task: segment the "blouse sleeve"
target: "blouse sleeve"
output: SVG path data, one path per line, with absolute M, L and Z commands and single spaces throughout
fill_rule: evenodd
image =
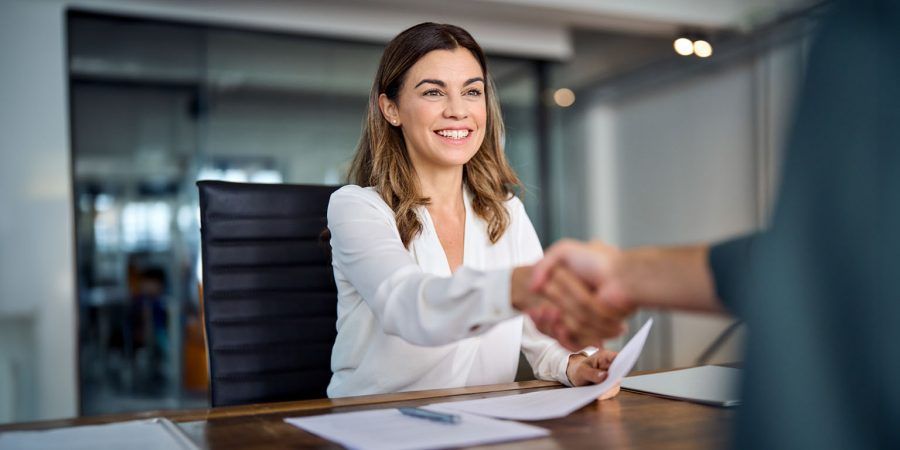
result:
M 573 354 L 560 345 L 556 340 L 541 333 L 530 318 L 526 315 L 523 322 L 522 351 L 533 369 L 535 377 L 543 380 L 558 381 L 570 387 L 571 385 L 566 372 L 569 358 Z M 536 263 L 543 255 L 541 244 L 522 204 L 518 199 L 513 199 L 512 211 L 514 216 L 512 221 L 517 242 L 517 246 L 521 252 L 517 265 Z
M 482 271 L 461 267 L 449 278 L 423 272 L 403 245 L 389 209 L 379 205 L 380 197 L 357 186 L 347 186 L 335 192 L 330 199 L 327 216 L 331 239 L 333 265 L 350 283 L 372 310 L 384 332 L 398 336 L 416 345 L 439 346 L 487 331 L 493 325 L 518 314 L 510 304 L 510 278 L 512 268 L 492 271 Z

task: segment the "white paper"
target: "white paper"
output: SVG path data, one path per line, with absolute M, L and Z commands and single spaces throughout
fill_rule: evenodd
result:
M 607 379 L 600 384 L 574 388 L 548 390 L 531 393 L 473 400 L 432 404 L 429 408 L 449 412 L 463 412 L 502 419 L 523 420 L 547 420 L 566 416 L 590 403 L 621 381 L 632 369 L 640 354 L 652 324 L 652 317 L 642 327 L 628 343 L 624 346 L 610 366 Z
M 47 430 L 0 432 L 0 450 L 56 450 L 60 449 L 79 450 L 141 450 L 174 449 L 193 450 L 197 449 L 196 445 L 188 438 L 172 423 L 165 419 L 156 419 L 122 422 L 100 425 L 80 426 Z
M 466 414 L 461 414 L 462 420 L 455 424 L 442 423 L 404 415 L 396 409 L 380 409 L 355 412 L 330 414 L 285 419 L 285 422 L 332 441 L 353 449 L 380 450 L 418 450 L 477 445 L 541 437 L 549 435 L 549 431 L 539 427 Z

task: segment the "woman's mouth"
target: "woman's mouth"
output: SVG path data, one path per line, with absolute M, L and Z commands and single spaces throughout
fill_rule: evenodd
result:
M 470 135 L 472 130 L 464 129 L 445 129 L 443 130 L 436 130 L 434 133 L 445 139 L 455 143 L 465 141 Z

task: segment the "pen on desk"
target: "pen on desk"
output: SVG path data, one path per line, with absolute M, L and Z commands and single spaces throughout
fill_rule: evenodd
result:
M 460 422 L 461 418 L 459 415 L 453 414 L 442 413 L 415 407 L 402 407 L 398 409 L 402 414 L 413 417 L 449 424 L 456 424 Z

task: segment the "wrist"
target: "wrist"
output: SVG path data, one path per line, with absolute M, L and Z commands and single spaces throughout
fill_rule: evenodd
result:
M 646 247 L 621 252 L 613 270 L 622 282 L 623 296 L 632 306 L 643 305 L 654 299 L 653 291 L 655 286 L 651 285 L 658 279 L 659 273 L 658 263 L 661 258 L 658 248 Z
M 520 311 L 524 311 L 535 305 L 535 296 L 529 291 L 529 285 L 533 266 L 520 266 L 513 269 L 510 276 L 510 301 L 513 308 Z
M 702 306 L 715 296 L 707 261 L 708 246 L 687 246 L 685 247 L 645 247 L 623 252 L 622 259 L 622 278 L 625 282 L 626 297 L 631 301 L 633 306 L 692 309 L 707 309 Z
M 569 356 L 566 371 L 566 375 L 570 385 L 573 386 L 577 386 L 575 378 L 575 374 L 579 365 L 580 365 L 583 360 L 587 358 L 583 353 L 576 353 Z

